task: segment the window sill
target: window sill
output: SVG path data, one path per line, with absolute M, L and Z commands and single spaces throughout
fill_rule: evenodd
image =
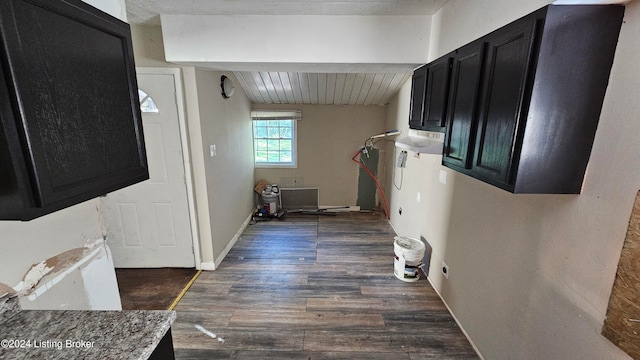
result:
M 297 168 L 297 164 L 254 164 L 254 168 Z

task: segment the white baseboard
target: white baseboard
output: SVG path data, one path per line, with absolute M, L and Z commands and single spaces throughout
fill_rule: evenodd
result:
M 462 325 L 455 315 L 452 310 L 449 306 L 433 283 L 430 278 L 426 277 L 429 282 L 431 286 L 440 298 L 445 305 L 449 312 L 451 314 L 458 326 L 461 330 L 480 358 L 482 360 L 484 360 L 484 358 L 480 352 L 478 348 Z
M 360 206 L 331 206 L 323 205 L 318 207 L 320 209 L 328 209 L 325 211 L 330 212 L 359 212 L 360 210 Z
M 439 291 L 429 277 L 426 278 L 430 284 L 433 289 L 444 304 L 451 315 L 454 319 L 456 323 L 463 333 L 480 358 L 481 360 L 485 360 L 484 359 L 478 348 L 460 322 L 455 315 L 452 310 L 444 299 Z M 394 227 L 390 220 L 387 220 L 396 235 L 400 236 L 398 232 Z
M 221 254 L 215 261 L 211 270 L 215 270 L 219 264 L 221 264 L 224 259 L 231 249 L 233 247 L 252 219 L 253 215 L 253 208 L 249 216 L 245 220 L 239 229 L 225 248 Z M 203 269 L 204 270 L 210 270 L 208 269 Z
M 205 262 L 200 262 L 200 268 L 199 266 L 198 270 L 208 271 L 212 271 L 216 269 L 215 263 L 212 261 L 209 261 Z

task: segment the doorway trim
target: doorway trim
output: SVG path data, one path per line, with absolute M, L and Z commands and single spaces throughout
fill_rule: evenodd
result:
M 193 184 L 193 178 L 191 162 L 191 155 L 188 138 L 186 120 L 185 101 L 184 97 L 182 72 L 180 68 L 164 67 L 136 67 L 136 74 L 165 75 L 172 75 L 174 80 L 175 96 L 177 107 L 183 162 L 185 178 L 184 180 L 186 188 L 191 232 L 195 266 L 197 270 L 202 270 L 201 257 L 201 253 L 198 228 L 198 223 L 195 202 L 195 194 Z

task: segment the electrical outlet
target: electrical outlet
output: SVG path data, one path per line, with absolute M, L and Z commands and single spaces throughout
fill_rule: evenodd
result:
M 407 155 L 407 151 L 401 151 L 401 152 L 398 156 L 397 162 L 396 166 L 400 168 L 405 168 L 406 166 Z
M 448 279 L 449 275 L 449 268 L 447 264 L 443 261 L 442 264 L 441 271 L 444 276 L 444 277 Z
M 417 192 L 416 201 L 419 203 L 421 200 L 421 193 L 419 192 Z
M 402 210 L 403 212 L 402 207 L 399 207 L 398 213 L 400 214 L 398 215 L 402 215 Z
M 210 157 L 215 157 L 217 153 L 216 149 L 216 145 L 215 144 L 211 144 L 213 145 L 210 145 Z

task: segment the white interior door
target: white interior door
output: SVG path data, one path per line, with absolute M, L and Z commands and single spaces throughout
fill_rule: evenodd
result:
M 142 119 L 150 179 L 109 194 L 102 200 L 102 208 L 107 234 L 107 242 L 112 251 L 115 266 L 120 268 L 143 267 L 195 267 L 191 226 L 181 139 L 179 109 L 178 102 L 183 100 L 176 95 L 175 74 L 169 73 L 150 74 L 137 72 L 139 89 L 146 93 L 156 107 L 143 105 Z

